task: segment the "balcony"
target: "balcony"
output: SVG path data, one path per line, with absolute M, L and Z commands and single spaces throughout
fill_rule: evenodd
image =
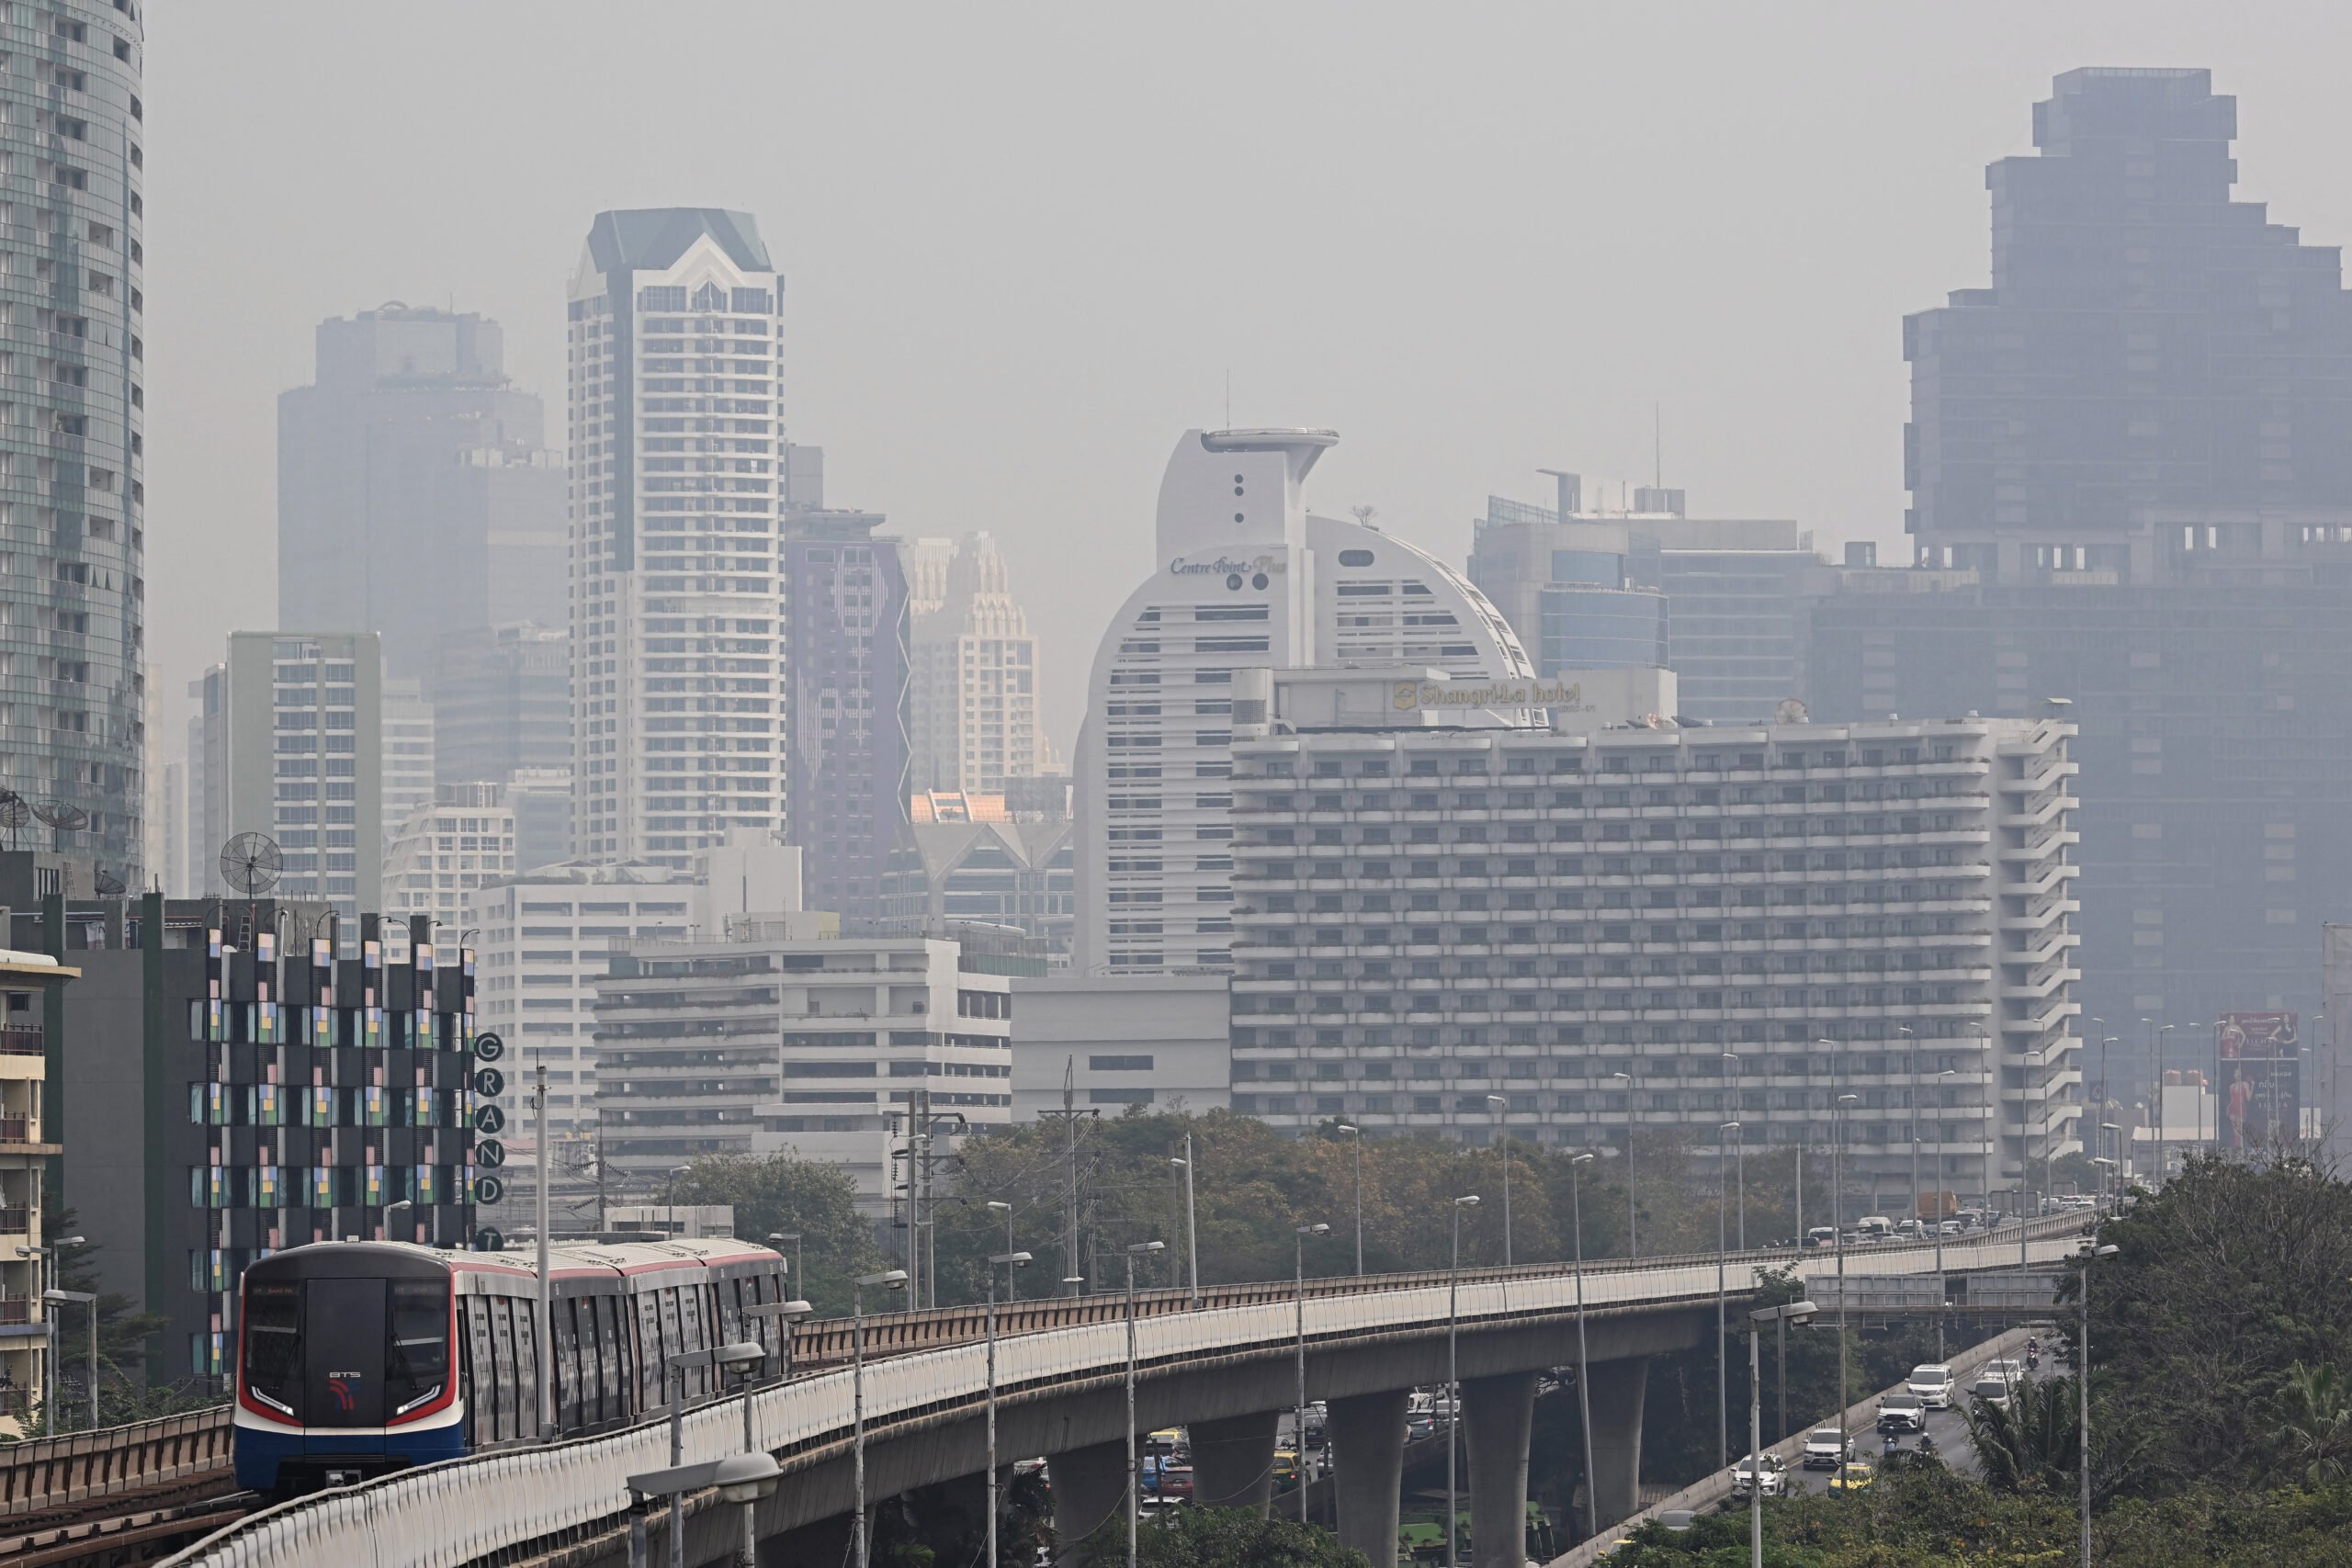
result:
M 27 1325 L 38 1321 L 31 1311 L 34 1303 L 32 1297 L 0 1298 L 0 1326 Z
M 33 1210 L 25 1205 L 0 1206 L 0 1235 L 30 1235 Z
M 44 1034 L 40 1029 L 19 1027 L 0 1027 L 0 1055 L 41 1056 L 44 1053 Z

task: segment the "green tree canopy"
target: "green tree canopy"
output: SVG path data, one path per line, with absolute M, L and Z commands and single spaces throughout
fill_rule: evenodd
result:
M 820 1315 L 848 1315 L 851 1278 L 887 1267 L 876 1240 L 874 1223 L 857 1211 L 855 1181 L 837 1166 L 781 1156 L 722 1156 L 699 1158 L 677 1182 L 680 1203 L 733 1205 L 737 1235 L 763 1243 L 770 1235 L 797 1233 L 801 1241 L 778 1244 L 785 1255 L 802 1254 L 807 1277 L 794 1281 L 792 1289 L 813 1304 Z

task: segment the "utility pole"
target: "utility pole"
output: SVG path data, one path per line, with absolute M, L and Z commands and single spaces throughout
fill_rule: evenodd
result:
M 1091 1106 L 1082 1111 L 1075 1105 L 1074 1080 L 1074 1057 L 1066 1058 L 1061 1110 L 1040 1111 L 1041 1118 L 1060 1118 L 1065 1124 L 1065 1159 L 1066 1201 L 1063 1232 L 1063 1280 L 1066 1294 L 1078 1295 L 1081 1278 L 1080 1237 L 1080 1190 L 1076 1128 L 1080 1115 L 1095 1116 L 1099 1111 Z

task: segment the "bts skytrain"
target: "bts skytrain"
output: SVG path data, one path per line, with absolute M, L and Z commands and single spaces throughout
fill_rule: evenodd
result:
M 530 1254 L 440 1250 L 404 1243 L 331 1242 L 296 1247 L 256 1260 L 243 1273 L 233 1457 L 241 1486 L 281 1495 L 537 1438 L 539 1423 L 535 1273 Z M 776 1317 L 746 1318 L 744 1307 L 786 1300 L 786 1260 L 764 1247 L 728 1239 L 551 1247 L 555 1420 L 565 1438 L 626 1426 L 668 1401 L 670 1356 L 749 1339 L 769 1349 L 768 1371 L 781 1370 L 786 1326 Z M 684 1371 L 689 1400 L 712 1393 L 712 1368 Z

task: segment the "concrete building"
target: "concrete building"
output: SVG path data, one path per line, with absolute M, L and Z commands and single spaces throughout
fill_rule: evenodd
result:
M 44 1173 L 62 1150 L 59 1127 L 45 1112 L 48 1021 L 56 993 L 81 973 L 48 954 L 0 948 L 0 1434 L 21 1438 L 27 1419 L 46 1404 L 55 1368 L 50 1338 L 57 1325 L 41 1294 L 56 1282 L 42 1227 Z
M 259 900 L 254 942 L 240 951 L 215 923 L 220 905 L 147 895 L 134 900 L 50 901 L 30 926 L 46 942 L 52 912 L 60 917 L 65 961 L 82 970 L 62 1008 L 60 1099 L 65 1118 L 62 1195 L 93 1242 L 102 1286 L 167 1319 L 146 1374 L 158 1382 L 194 1379 L 217 1389 L 233 1367 L 241 1269 L 262 1252 L 347 1235 L 383 1238 L 385 1205 L 408 1199 L 393 1234 L 462 1247 L 470 1238 L 477 1146 L 471 1116 L 472 983 L 453 945 L 441 964 L 423 922 L 405 933 L 406 963 L 384 958 L 390 931 L 374 913 L 356 920 L 356 957 L 331 958 L 324 905 Z
M 1118 1116 L 1130 1105 L 1201 1113 L 1230 1104 L 1231 1055 L 1228 979 L 1220 975 L 1090 976 L 1063 973 L 1015 980 L 1013 989 L 1018 1022 L 1012 1050 L 1012 1115 L 1020 1122 L 1064 1108 L 1067 1089 L 1073 1109 L 1094 1108 L 1099 1115 Z
M 776 398 L 781 281 L 750 215 L 702 208 L 602 212 L 594 220 L 569 289 L 569 446 L 572 549 L 571 616 L 577 852 L 589 859 L 650 862 L 689 870 L 694 852 L 740 828 L 774 834 L 784 829 L 786 797 L 779 706 L 784 695 L 779 545 L 788 472 Z
M 894 542 L 874 538 L 881 515 L 801 503 L 809 486 L 797 480 L 777 553 L 784 580 L 784 615 L 777 645 L 783 660 L 783 740 L 789 840 L 804 851 L 808 901 L 856 920 L 878 917 L 885 863 L 906 825 L 910 757 L 907 705 L 910 672 L 908 593 Z
M 425 697 L 435 696 L 442 648 L 456 635 L 522 619 L 560 626 L 566 620 L 564 474 L 545 448 L 541 400 L 514 387 L 503 369 L 502 328 L 482 315 L 394 303 L 318 325 L 314 383 L 281 393 L 278 407 L 278 626 L 379 635 L 390 676 L 419 682 Z
M 198 709 L 191 738 L 191 769 L 201 781 L 191 793 L 202 814 L 190 860 L 202 874 L 201 893 L 230 894 L 218 866 L 220 851 L 237 834 L 258 831 L 276 840 L 283 854 L 276 897 L 330 901 L 349 919 L 379 905 L 384 835 L 384 704 L 379 641 L 373 633 L 314 634 L 242 632 L 231 635 L 227 660 L 189 686 Z
M 912 822 L 888 863 L 883 899 L 886 918 L 895 921 L 966 922 L 1012 927 L 1041 942 L 1057 968 L 1069 964 L 1074 912 L 1072 823 L 1067 820 Z
M 143 28 L 135 8 L 86 0 L 59 0 L 10 28 L 5 83 L 17 109 L 0 130 L 14 174 L 0 254 L 15 282 L 0 344 L 14 368 L 0 428 L 0 787 L 57 818 L 42 831 L 58 848 L 90 854 L 124 886 L 144 886 L 145 676 L 142 653 L 145 582 L 143 233 Z
M 518 870 L 514 816 L 499 784 L 441 785 L 432 805 L 415 809 L 396 831 L 386 855 L 383 886 L 388 913 L 405 922 L 412 917 L 427 916 L 439 926 L 460 931 L 471 923 L 468 910 L 477 888 L 513 878 Z
M 923 540 L 901 554 L 910 582 L 912 667 L 910 689 L 912 785 L 916 788 L 1002 795 L 1008 776 L 1035 776 L 1058 764 L 1039 717 L 1039 643 L 1011 589 L 1009 570 L 992 536 L 978 532 L 957 540 Z M 936 580 L 918 587 L 912 580 L 918 571 Z
M 1838 1096 L 1852 1092 L 1846 1141 L 1857 1179 L 1894 1191 L 1909 1180 L 1911 1103 L 1922 1105 L 1925 1179 L 1972 1195 L 2014 1185 L 2023 1161 L 2076 1148 L 2071 724 L 2061 719 L 1600 729 L 1578 735 L 1499 720 L 1488 690 L 1422 697 L 1419 727 L 1383 729 L 1365 718 L 1386 687 L 1383 672 L 1314 672 L 1302 701 L 1276 676 L 1271 714 L 1237 687 L 1233 1106 L 1300 1132 L 1336 1115 L 1374 1131 L 1427 1129 L 1480 1140 L 1498 1125 L 1497 1094 L 1516 1134 L 1576 1146 L 1622 1141 L 1627 1124 L 1682 1127 L 1706 1147 L 1736 1118 L 1748 1146 L 1831 1144 Z M 1334 725 L 1329 685 L 1362 686 Z
M 434 708 L 434 765 L 436 784 L 511 783 L 524 770 L 571 769 L 572 750 L 568 635 L 559 626 L 526 622 L 474 628 L 452 635 L 440 648 Z
M 916 1094 L 926 1093 L 944 1144 L 1011 1118 L 1012 970 L 1042 968 L 1042 961 L 989 952 L 987 941 L 913 935 L 814 935 L 814 916 L 790 921 L 743 921 L 722 939 L 631 942 L 597 984 L 598 1095 L 607 1159 L 642 1182 L 706 1154 L 786 1153 L 842 1167 L 857 1181 L 864 1204 L 877 1214 L 886 1206 Z
M 1151 974 L 1229 965 L 1231 880 L 1229 761 L 1231 684 L 1236 670 L 1344 662 L 1430 664 L 1463 680 L 1525 678 L 1532 669 L 1500 613 L 1460 575 L 1419 549 L 1369 526 L 1308 515 L 1301 488 L 1317 457 L 1339 438 L 1328 430 L 1187 431 L 1163 473 L 1156 523 L 1156 571 L 1113 616 L 1093 664 L 1076 765 L 1075 967 L 1089 973 Z
M 506 785 L 506 800 L 515 818 L 517 867 L 526 869 L 573 861 L 572 773 L 569 768 L 517 769 Z
M 414 813 L 434 802 L 436 775 L 436 716 L 433 705 L 423 696 L 419 682 L 388 678 L 384 684 L 381 724 L 382 789 L 381 803 L 385 826 L 384 846 L 388 852 L 391 835 Z

